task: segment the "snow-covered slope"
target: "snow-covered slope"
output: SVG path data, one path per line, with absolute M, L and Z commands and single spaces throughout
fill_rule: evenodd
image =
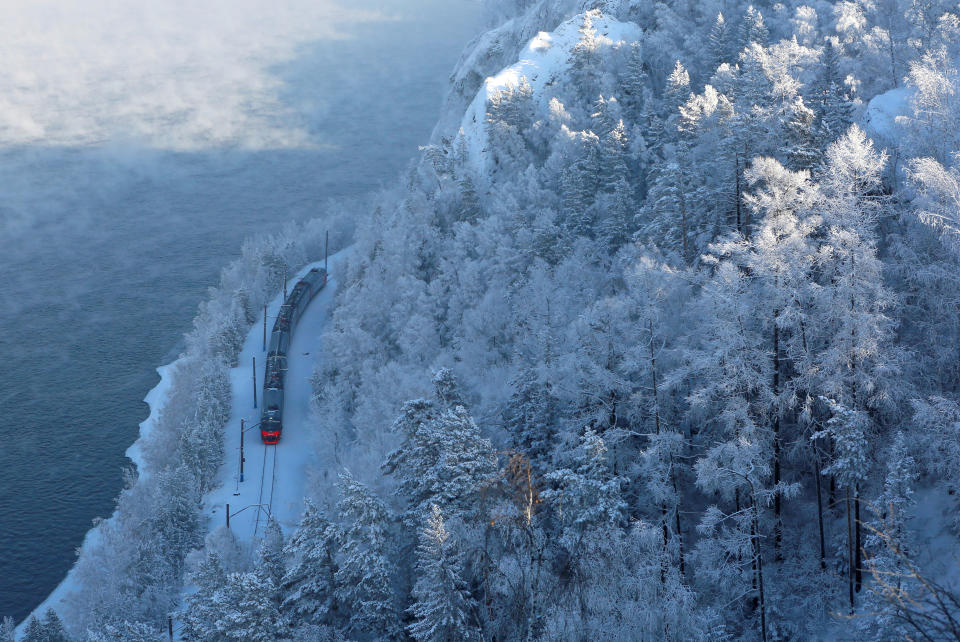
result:
M 542 30 L 552 30 L 561 22 L 572 14 L 583 11 L 590 3 L 585 0 L 541 0 L 535 6 L 481 34 L 466 47 L 450 78 L 450 88 L 432 137 L 436 143 L 443 136 L 451 138 L 457 133 L 462 115 L 481 87 L 486 77 L 505 67 L 517 58 L 522 46 Z
M 545 111 L 551 99 L 555 96 L 553 88 L 557 80 L 566 74 L 569 64 L 570 52 L 580 39 L 579 29 L 583 23 L 583 14 L 564 21 L 555 31 L 549 33 L 541 31 L 531 39 L 522 51 L 518 61 L 486 79 L 467 109 L 461 121 L 457 144 L 462 139 L 465 144 L 469 161 L 479 176 L 487 176 L 490 170 L 486 129 L 484 125 L 489 101 L 498 91 L 519 85 L 524 78 L 531 85 L 534 100 L 541 111 Z M 641 37 L 641 29 L 636 24 L 622 22 L 605 15 L 593 19 L 602 56 L 604 50 L 637 40 Z

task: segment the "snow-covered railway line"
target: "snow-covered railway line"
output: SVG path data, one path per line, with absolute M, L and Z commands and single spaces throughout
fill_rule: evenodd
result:
M 273 446 L 263 445 L 263 458 L 261 474 L 260 489 L 256 514 L 257 515 L 254 526 L 253 537 L 256 538 L 261 521 L 261 517 L 265 510 L 267 517 L 272 516 L 272 509 L 276 477 L 277 446 Z M 264 492 L 267 482 L 268 457 L 273 462 L 269 467 L 269 500 L 265 505 L 263 501 Z M 272 450 L 272 457 L 267 456 Z
M 246 440 L 244 476 L 240 482 L 240 425 L 255 426 L 260 422 L 262 408 L 254 407 L 251 367 L 255 357 L 257 383 L 262 385 L 267 358 L 264 346 L 262 317 L 249 331 L 238 359 L 238 366 L 231 371 L 232 410 L 225 436 L 225 460 L 220 473 L 221 487 L 204 496 L 204 510 L 208 517 L 208 531 L 226 526 L 225 513 L 229 504 L 229 528 L 235 538 L 255 550 L 255 541 L 264 535 L 267 520 L 272 516 L 286 532 L 295 528 L 302 511 L 307 476 L 317 460 L 315 444 L 320 427 L 311 419 L 310 401 L 313 393 L 310 381 L 316 364 L 313 356 L 319 353 L 322 333 L 330 311 L 336 286 L 336 262 L 340 255 L 332 255 L 330 259 L 331 274 L 326 285 L 306 308 L 290 338 L 284 388 L 283 423 L 282 437 L 277 445 L 261 445 L 258 428 L 248 429 Z M 267 319 L 275 319 L 285 299 L 281 292 L 268 306 Z M 307 266 L 287 281 L 294 284 L 313 267 L 324 267 L 321 261 Z M 264 450 L 258 457 L 257 447 Z

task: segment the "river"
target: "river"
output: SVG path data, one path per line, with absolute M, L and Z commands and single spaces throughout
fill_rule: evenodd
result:
M 450 73 L 463 47 L 480 26 L 477 0 L 354 0 L 339 7 L 334 0 L 246 1 L 143 3 L 85 2 L 15 2 L 10 23 L 0 26 L 0 204 L 0 566 L 0 614 L 21 619 L 50 593 L 74 562 L 75 551 L 95 518 L 109 516 L 121 487 L 126 451 L 148 411 L 142 397 L 158 380 L 154 368 L 173 359 L 207 288 L 217 282 L 219 270 L 237 256 L 244 238 L 266 232 L 288 220 L 313 217 L 326 199 L 355 197 L 392 182 L 432 131 Z

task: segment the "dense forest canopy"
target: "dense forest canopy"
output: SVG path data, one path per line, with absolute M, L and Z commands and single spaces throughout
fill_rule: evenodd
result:
M 932 0 L 761 2 L 489 1 L 490 28 L 461 58 L 436 136 L 398 184 L 358 219 L 313 385 L 325 474 L 318 474 L 298 528 L 271 527 L 252 552 L 222 529 L 202 538 L 194 509 L 224 455 L 218 438 L 225 369 L 281 270 L 312 257 L 318 231 L 297 228 L 247 247 L 247 268 L 235 267 L 197 321 L 193 388 L 208 392 L 189 416 L 175 418 L 150 481 L 154 537 L 135 550 L 113 540 L 125 556 L 85 572 L 109 580 L 95 596 L 80 597 L 71 630 L 92 640 L 160 639 L 156 624 L 178 608 L 184 640 L 379 639 L 441 640 L 959 638 L 956 564 L 960 454 L 960 195 L 958 78 L 960 14 L 955 3 Z M 28 625 L 27 640 L 53 639 L 54 617 Z

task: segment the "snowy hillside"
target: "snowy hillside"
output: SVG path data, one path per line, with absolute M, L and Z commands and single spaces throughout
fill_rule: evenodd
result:
M 552 32 L 539 32 L 520 53 L 519 61 L 503 69 L 498 73 L 485 79 L 482 86 L 467 108 L 460 125 L 460 132 L 454 142 L 455 147 L 463 141 L 471 163 L 478 176 L 488 176 L 492 170 L 488 144 L 486 121 L 489 104 L 498 92 L 509 89 L 516 89 L 525 81 L 532 90 L 532 96 L 538 112 L 547 114 L 551 100 L 557 97 L 555 86 L 567 75 L 571 61 L 571 52 L 581 37 L 580 30 L 583 18 L 575 17 L 565 21 Z M 627 47 L 641 37 L 641 30 L 636 24 L 620 22 L 610 16 L 602 16 L 592 23 L 597 33 L 598 56 L 607 55 L 610 48 Z

